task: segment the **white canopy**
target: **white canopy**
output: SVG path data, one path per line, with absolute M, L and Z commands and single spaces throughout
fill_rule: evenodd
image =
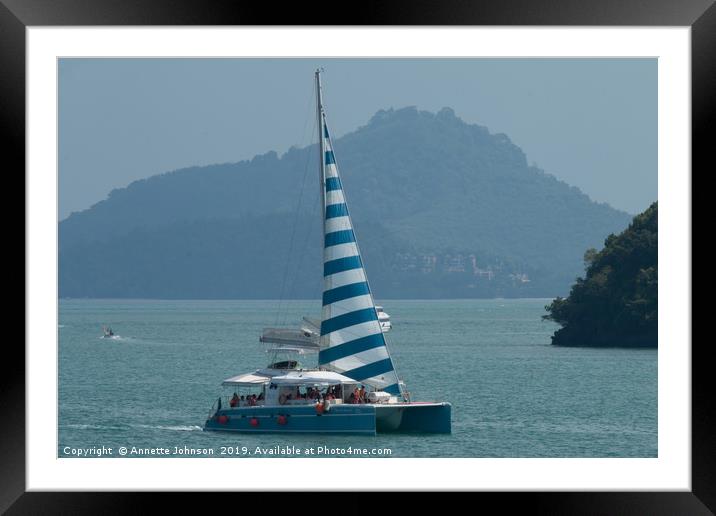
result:
M 293 371 L 283 375 L 271 378 L 271 382 L 276 384 L 305 385 L 333 385 L 343 383 L 350 383 L 357 384 L 358 382 L 350 378 L 335 372 L 329 371 Z
M 309 328 L 294 329 L 280 328 L 265 328 L 259 340 L 264 343 L 283 345 L 289 348 L 307 348 L 318 349 L 319 332 L 313 330 Z
M 295 346 L 280 345 L 264 350 L 268 353 L 282 352 L 287 353 L 293 353 L 301 355 L 304 355 L 316 353 L 319 351 L 318 347 L 312 348 L 295 347 Z
M 271 377 L 263 374 L 262 374 L 257 371 L 252 373 L 248 373 L 223 380 L 222 385 L 227 386 L 254 386 L 268 383 Z

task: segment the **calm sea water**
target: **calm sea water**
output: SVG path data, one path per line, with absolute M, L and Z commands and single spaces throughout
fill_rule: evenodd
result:
M 278 323 L 297 324 L 303 315 L 319 314 L 319 301 L 284 301 L 279 313 L 279 301 L 60 300 L 59 321 L 59 426 L 58 457 L 74 456 L 77 449 L 112 448 L 111 456 L 118 456 L 119 447 L 203 450 L 212 450 L 219 457 L 223 447 L 234 447 L 241 457 L 243 446 L 255 456 L 256 446 L 270 452 L 321 446 L 330 449 L 388 449 L 395 457 L 657 457 L 657 352 L 652 350 L 558 348 L 550 346 L 550 336 L 557 326 L 541 320 L 547 300 L 407 300 L 382 301 L 395 326 L 387 336 L 395 364 L 416 401 L 439 400 L 452 402 L 452 435 L 305 436 L 253 435 L 207 432 L 200 430 L 225 378 L 265 366 L 268 358 L 258 338 L 263 328 Z M 109 323 L 119 338 L 101 339 L 101 325 Z

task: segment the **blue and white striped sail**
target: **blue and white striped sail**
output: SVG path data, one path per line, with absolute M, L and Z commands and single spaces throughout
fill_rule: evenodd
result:
M 324 116 L 319 107 L 323 145 L 322 183 L 324 190 L 324 279 L 319 360 L 319 364 L 373 387 L 395 394 L 401 393 L 398 377 L 388 351 L 355 237 Z

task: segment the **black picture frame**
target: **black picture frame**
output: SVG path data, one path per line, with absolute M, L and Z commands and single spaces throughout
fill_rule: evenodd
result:
M 508 0 L 472 3 L 458 0 L 363 1 L 352 9 L 323 9 L 303 3 L 211 2 L 196 0 L 115 1 L 109 0 L 0 0 L 0 117 L 3 130 L 3 162 L 7 165 L 5 177 L 22 178 L 25 167 L 25 29 L 29 26 L 152 25 L 418 25 L 689 26 L 692 31 L 692 171 L 701 170 L 702 176 L 713 169 L 712 146 L 708 129 L 715 124 L 714 110 L 716 86 L 716 7 L 712 0 L 653 0 L 603 0 L 599 2 L 584 0 Z M 692 491 L 684 492 L 485 493 L 480 496 L 493 499 L 505 509 L 522 508 L 532 513 L 641 514 L 710 514 L 716 510 L 716 480 L 714 462 L 714 405 L 711 399 L 711 365 L 706 340 L 699 340 L 692 347 Z M 0 510 L 8 514 L 47 513 L 87 514 L 139 512 L 149 494 L 127 493 L 29 493 L 25 491 L 25 353 L 16 341 L 5 343 L 0 408 L 3 416 L 0 428 Z M 164 505 L 184 504 L 186 496 L 176 493 L 150 495 Z M 376 503 L 368 497 L 351 497 L 353 509 Z M 699 196 L 707 195 L 706 190 L 694 190 L 692 173 L 692 206 L 698 205 Z M 214 498 L 213 510 L 222 505 L 221 498 Z

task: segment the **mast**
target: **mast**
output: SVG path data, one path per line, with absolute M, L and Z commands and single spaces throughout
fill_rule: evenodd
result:
M 324 123 L 322 97 L 320 74 L 323 68 L 318 68 L 315 73 L 316 83 L 317 107 L 317 120 L 319 147 L 319 185 L 321 192 L 321 204 L 322 210 L 325 210 L 325 161 L 324 157 L 325 153 L 324 146 Z

